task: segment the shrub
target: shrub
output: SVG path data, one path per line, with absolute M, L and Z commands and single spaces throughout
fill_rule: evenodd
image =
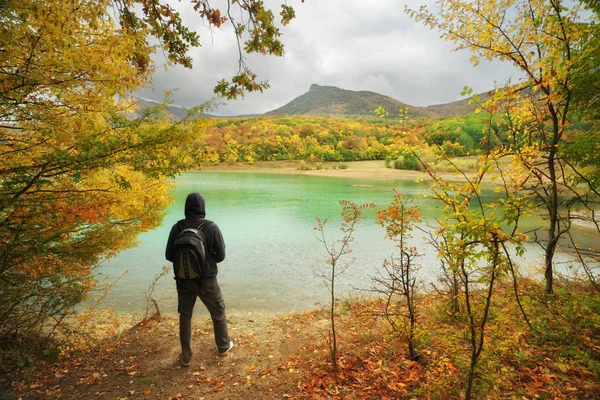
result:
M 303 160 L 301 160 L 297 169 L 300 170 L 311 170 L 310 166 L 306 164 L 307 163 Z
M 434 169 L 439 172 L 456 172 L 458 168 L 458 170 L 468 172 L 473 172 L 477 170 L 478 166 L 476 157 L 458 157 L 454 158 L 450 158 L 451 162 L 447 160 L 441 160 L 434 164 Z
M 422 149 L 417 149 L 416 152 L 421 160 L 427 164 L 430 164 L 435 163 L 438 158 L 438 154 L 436 154 L 436 152 L 434 148 L 426 148 Z
M 316 164 L 316 169 L 318 170 L 322 170 L 323 168 L 323 164 L 324 163 L 320 162 Z
M 399 159 L 394 160 L 393 167 L 394 165 L 394 169 L 404 169 L 404 164 L 402 160 L 403 159 L 397 158 Z
M 340 163 L 339 165 L 339 169 L 347 169 L 348 167 L 349 166 L 345 163 Z
M 459 136 L 458 141 L 458 142 L 465 150 L 468 153 L 473 151 L 475 143 L 472 137 L 466 133 L 464 133 Z
M 420 164 L 418 160 L 415 155 L 408 153 L 410 154 L 405 154 L 403 158 L 404 169 L 411 170 L 416 170 L 416 171 L 420 170 Z

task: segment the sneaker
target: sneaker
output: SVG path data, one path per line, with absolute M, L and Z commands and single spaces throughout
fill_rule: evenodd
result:
M 191 358 L 191 355 L 189 359 L 185 359 L 182 353 L 179 356 L 179 360 L 181 364 L 183 367 L 187 367 L 191 365 L 192 356 Z
M 230 340 L 228 348 L 224 351 L 219 351 L 219 355 L 223 356 L 224 355 L 230 351 L 234 346 L 234 343 L 231 341 Z

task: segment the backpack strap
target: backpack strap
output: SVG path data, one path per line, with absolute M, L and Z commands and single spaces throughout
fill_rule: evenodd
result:
M 203 219 L 200 224 L 195 228 L 200 231 L 204 232 L 203 228 L 209 226 L 214 223 L 212 221 Z M 180 219 L 177 223 L 180 232 L 186 229 L 187 228 L 185 224 L 185 219 Z
M 203 232 L 204 233 L 203 227 L 204 228 L 209 226 L 214 222 L 207 220 L 205 220 L 205 219 L 197 226 L 199 227 L 195 228 Z

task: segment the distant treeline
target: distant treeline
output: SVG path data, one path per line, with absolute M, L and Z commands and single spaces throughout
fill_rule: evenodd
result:
M 197 139 L 194 144 L 199 162 L 224 163 L 280 160 L 341 161 L 369 160 L 399 157 L 407 151 L 408 146 L 415 146 L 426 149 L 439 146 L 447 155 L 456 156 L 476 154 L 490 147 L 497 147 L 505 139 L 501 125 L 489 126 L 482 114 L 472 114 L 467 116 L 425 121 L 407 121 L 379 118 L 289 117 L 264 117 L 194 121 Z

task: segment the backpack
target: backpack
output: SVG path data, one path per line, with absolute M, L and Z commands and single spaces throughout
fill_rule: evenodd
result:
M 173 264 L 176 277 L 182 279 L 196 279 L 205 276 L 208 268 L 208 263 L 206 251 L 206 238 L 202 230 L 202 228 L 211 224 L 211 222 L 205 220 L 196 228 L 185 228 L 184 220 L 180 220 L 178 224 L 180 231 L 177 235 L 174 241 L 174 253 L 175 255 Z

